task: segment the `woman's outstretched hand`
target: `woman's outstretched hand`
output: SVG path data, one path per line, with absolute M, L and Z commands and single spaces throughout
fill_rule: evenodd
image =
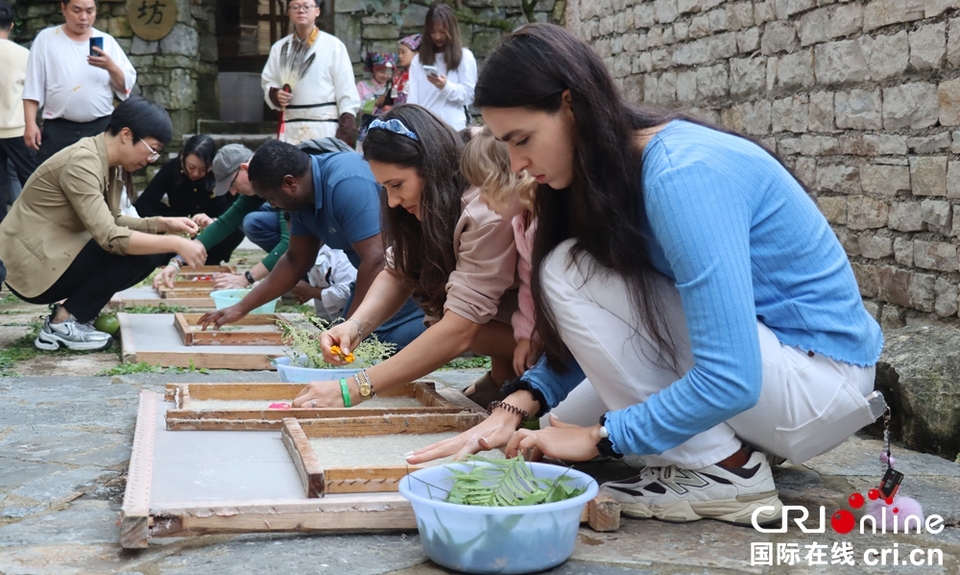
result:
M 201 242 L 194 240 L 188 240 L 184 238 L 178 238 L 180 246 L 176 251 L 184 260 L 188 266 L 197 267 L 204 265 L 207 258 L 206 250 Z
M 158 289 L 161 284 L 165 285 L 168 289 L 174 289 L 174 282 L 179 274 L 180 269 L 173 265 L 167 265 L 160 273 L 154 276 L 153 281 L 153 288 Z
M 519 430 L 511 436 L 504 450 L 506 457 L 514 457 L 520 453 L 528 453 L 535 449 L 541 451 L 545 456 L 566 461 L 585 461 L 600 455 L 596 445 L 600 441 L 599 424 L 591 427 L 583 427 L 562 422 L 551 414 L 550 419 L 550 426 L 536 431 L 524 429 Z
M 185 217 L 159 217 L 157 229 L 158 232 L 175 233 L 186 233 L 192 236 L 198 232 L 199 228 L 195 222 L 189 218 Z
M 321 333 L 320 339 L 320 346 L 324 361 L 332 365 L 347 365 L 348 363 L 343 357 L 353 352 L 360 341 L 357 322 L 351 320 L 347 320 Z M 332 346 L 337 346 L 340 350 L 340 355 L 331 351 Z
M 214 275 L 214 287 L 218 289 L 245 288 L 251 286 L 243 274 L 218 273 Z
M 311 382 L 302 389 L 292 403 L 292 407 L 300 408 L 345 407 L 343 399 L 341 387 L 339 381 L 316 381 Z M 359 397 L 355 398 L 351 387 L 351 404 L 355 405 L 361 401 Z
M 511 412 L 500 409 L 494 411 L 492 415 L 476 426 L 454 437 L 446 439 L 416 450 L 406 455 L 407 462 L 411 464 L 418 464 L 441 458 L 453 456 L 457 459 L 461 459 L 469 455 L 498 448 L 507 445 L 517 426 L 519 416 Z

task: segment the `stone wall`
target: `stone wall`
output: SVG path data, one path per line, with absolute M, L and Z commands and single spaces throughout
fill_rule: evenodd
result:
M 214 14 L 215 2 L 198 0 L 175 0 L 178 6 L 178 21 L 169 35 L 157 42 L 147 42 L 134 36 L 128 21 L 125 0 L 99 0 L 96 27 L 114 36 L 138 72 L 137 85 L 133 91 L 157 102 L 167 109 L 173 121 L 175 134 L 166 151 L 179 150 L 182 134 L 195 133 L 198 118 L 217 118 L 220 103 L 217 97 L 199 97 L 200 94 L 213 95 L 217 94 L 217 49 Z M 37 33 L 44 28 L 64 23 L 58 0 L 15 0 L 13 4 L 19 20 L 14 39 L 28 46 Z
M 567 13 L 568 27 L 593 45 L 633 101 L 690 112 L 756 138 L 778 153 L 809 187 L 849 255 L 867 306 L 886 330 L 913 323 L 958 323 L 958 304 L 960 213 L 960 11 L 956 0 L 571 0 Z
M 219 115 L 217 44 L 215 25 L 216 0 L 175 0 L 179 10 L 178 23 L 168 36 L 157 42 L 148 42 L 134 36 L 127 19 L 126 0 L 100 0 L 96 27 L 113 35 L 130 58 L 139 73 L 135 92 L 156 101 L 168 110 L 175 125 L 175 137 L 168 149 L 175 152 L 181 144 L 181 135 L 195 133 L 198 119 L 217 119 Z M 358 80 L 364 76 L 362 60 L 368 51 L 396 52 L 400 37 L 422 31 L 428 0 L 402 4 L 396 0 L 334 0 L 334 34 L 346 43 Z M 464 0 L 460 9 L 462 38 L 480 60 L 497 44 L 502 36 L 527 20 L 521 8 L 521 0 Z M 63 22 L 58 0 L 10 0 L 19 16 L 14 39 L 28 46 L 39 30 Z M 534 6 L 534 18 L 539 21 L 564 22 L 566 0 L 539 0 Z

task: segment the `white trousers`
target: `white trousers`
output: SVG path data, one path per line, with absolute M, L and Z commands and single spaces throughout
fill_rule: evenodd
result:
M 552 412 L 561 420 L 582 425 L 594 425 L 604 411 L 622 409 L 643 401 L 676 381 L 694 365 L 680 295 L 674 284 L 662 274 L 656 284 L 656 297 L 677 351 L 677 368 L 659 357 L 658 348 L 637 321 L 626 284 L 620 276 L 598 265 L 588 256 L 582 256 L 580 265 L 572 264 L 569 255 L 573 240 L 561 243 L 543 263 L 542 285 L 562 338 L 588 377 Z M 682 467 L 696 469 L 711 465 L 735 453 L 743 442 L 798 463 L 833 449 L 857 430 L 875 420 L 864 396 L 873 390 L 875 367 L 858 367 L 781 344 L 769 328 L 757 322 L 762 362 L 762 389 L 757 405 L 658 455 L 645 455 L 648 465 L 676 464 Z

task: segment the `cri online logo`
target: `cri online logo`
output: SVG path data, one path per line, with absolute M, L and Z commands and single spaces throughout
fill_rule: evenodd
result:
M 762 506 L 754 510 L 751 519 L 753 527 L 758 531 L 764 533 L 786 533 L 790 512 L 795 512 L 793 520 L 803 533 L 826 533 L 826 507 L 820 506 L 819 527 L 808 527 L 806 523 L 811 514 L 805 506 L 783 505 L 780 525 L 775 527 L 765 527 L 758 524 L 757 517 L 763 513 L 768 513 L 776 509 L 771 506 Z M 830 526 L 837 534 L 847 534 L 856 528 L 856 520 L 852 512 L 844 508 L 833 513 L 830 518 Z M 898 506 L 890 508 L 892 514 L 892 533 L 906 533 L 914 525 L 917 533 L 921 533 L 921 518 L 912 514 L 902 518 L 902 523 Z M 938 534 L 944 529 L 943 518 L 935 514 L 927 516 L 923 526 L 929 534 Z M 860 518 L 860 534 L 866 533 L 869 529 L 875 534 L 878 530 L 878 519 L 869 513 Z M 859 510 L 865 503 L 865 497 L 859 493 L 852 493 L 848 499 L 849 506 Z M 881 534 L 888 531 L 888 513 L 882 512 L 879 519 Z M 878 489 L 870 489 L 867 495 L 869 499 L 875 501 L 882 498 Z M 888 506 L 894 503 L 893 496 L 883 500 Z

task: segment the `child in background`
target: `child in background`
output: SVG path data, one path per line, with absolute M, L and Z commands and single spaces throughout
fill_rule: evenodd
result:
M 511 320 L 517 345 L 514 352 L 513 365 L 516 374 L 522 374 L 536 362 L 537 355 L 534 344 L 534 304 L 530 285 L 533 242 L 536 228 L 536 220 L 532 210 L 537 181 L 525 171 L 518 175 L 512 172 L 507 147 L 503 142 L 496 140 L 489 128 L 483 128 L 466 144 L 461 158 L 460 169 L 468 183 L 480 189 L 480 198 L 492 210 L 505 219 L 511 219 L 518 254 L 517 265 L 517 276 L 519 280 L 518 307 Z
M 382 54 L 378 52 L 369 52 L 364 63 L 364 71 L 371 73 L 371 78 L 362 80 L 357 85 L 361 101 L 359 124 L 358 144 L 363 140 L 370 123 L 381 114 L 392 108 L 394 104 L 392 95 L 393 75 L 397 55 L 391 54 Z
M 421 43 L 422 36 L 420 33 L 402 38 L 399 42 L 397 68 L 393 85 L 393 95 L 395 99 L 395 105 L 400 105 L 406 103 L 409 92 L 409 88 L 408 84 L 410 71 L 410 67 Z
M 315 264 L 307 274 L 310 285 L 316 289 L 312 298 L 314 303 L 316 316 L 329 321 L 338 319 L 345 309 L 352 290 L 351 285 L 356 281 L 357 271 L 346 255 L 342 250 L 335 250 L 324 244 L 320 247 Z

